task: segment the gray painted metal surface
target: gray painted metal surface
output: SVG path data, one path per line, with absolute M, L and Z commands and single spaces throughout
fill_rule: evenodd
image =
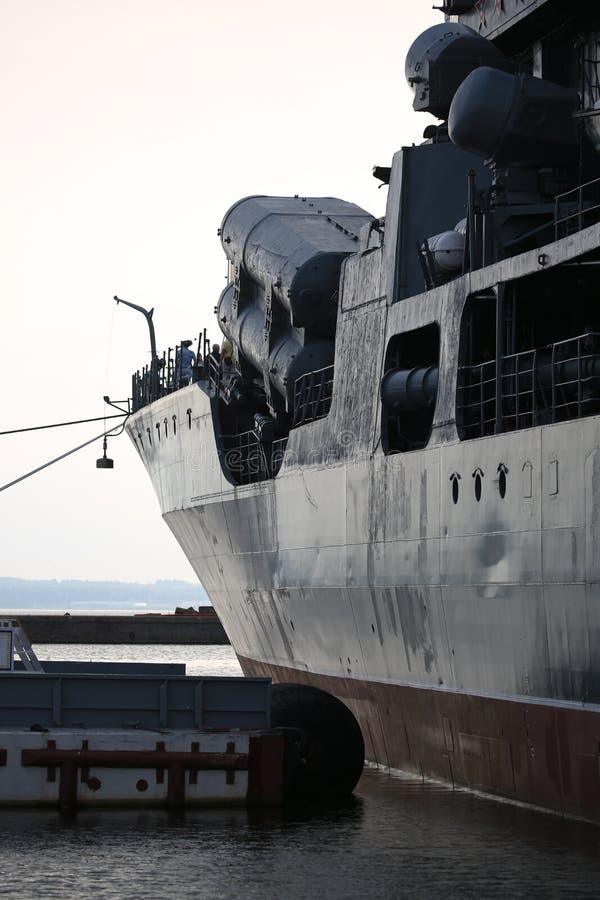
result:
M 361 267 L 361 256 L 348 260 L 336 352 L 335 385 L 330 416 L 291 432 L 282 469 L 276 480 L 235 488 L 224 474 L 216 447 L 210 400 L 196 384 L 139 412 L 129 426 L 158 493 L 164 516 L 207 590 L 237 653 L 311 671 L 516 696 L 600 702 L 598 646 L 600 622 L 597 508 L 600 504 L 600 418 L 594 417 L 459 443 L 454 414 L 459 322 L 465 297 L 513 276 L 540 270 L 537 250 L 469 274 L 435 290 L 389 307 L 379 301 L 377 285 L 369 287 L 374 299 L 354 307 L 360 278 L 347 270 Z M 438 395 L 430 443 L 425 451 L 385 456 L 379 444 L 380 404 L 374 385 L 379 385 L 384 346 L 394 333 L 434 321 L 443 321 Z M 552 265 L 599 244 L 600 225 L 543 248 Z M 150 445 L 136 437 L 174 414 L 182 425 L 176 433 Z M 475 500 L 472 473 L 479 468 L 484 474 L 482 498 Z M 498 492 L 498 465 L 508 469 L 506 496 Z M 460 475 L 459 502 L 452 502 L 452 475 Z
M 151 675 L 163 677 L 184 677 L 186 673 L 186 663 L 165 663 L 115 662 L 104 661 L 92 662 L 69 660 L 45 660 L 41 663 L 44 673 L 102 674 L 107 675 Z M 14 670 L 18 672 L 25 671 L 23 664 L 16 660 Z
M 53 727 L 155 729 L 266 728 L 270 726 L 270 680 L 266 678 L 188 678 L 114 675 L 12 673 L 0 676 L 0 705 L 3 727 Z
M 209 594 L 234 647 L 249 669 L 324 685 L 350 698 L 365 730 L 373 757 L 451 780 L 461 770 L 463 782 L 543 805 L 580 812 L 589 793 L 592 818 L 600 819 L 597 759 L 600 699 L 600 414 L 502 431 L 502 416 L 496 414 L 496 433 L 462 441 L 457 424 L 457 386 L 468 332 L 487 297 L 497 298 L 495 325 L 479 349 L 487 360 L 502 351 L 506 292 L 518 290 L 535 299 L 541 273 L 547 273 L 544 288 L 571 272 L 570 288 L 531 316 L 537 330 L 553 311 L 566 321 L 585 284 L 594 300 L 594 266 L 600 264 L 600 224 L 585 217 L 580 184 L 578 217 L 553 218 L 552 186 L 573 188 L 578 174 L 522 168 L 502 172 L 452 145 L 442 131 L 426 144 L 398 151 L 392 164 L 385 221 L 362 230 L 360 245 L 341 267 L 331 406 L 327 416 L 289 431 L 283 463 L 276 478 L 237 486 L 219 444 L 219 406 L 201 382 L 138 411 L 127 427 L 155 487 L 164 517 Z M 380 393 L 389 343 L 408 334 L 407 349 L 433 324 L 439 329 L 437 386 L 429 440 L 423 449 L 387 454 L 382 438 L 384 415 Z M 467 213 L 470 231 L 462 273 L 425 292 L 417 248 L 428 237 L 452 228 Z M 497 16 L 513 23 L 523 43 L 522 20 L 543 6 L 555 12 L 565 4 L 515 1 L 500 6 Z M 551 47 L 533 48 L 537 77 L 552 69 Z M 436 714 L 431 721 L 411 707 L 408 688 Z M 432 360 L 410 359 L 403 371 L 432 365 Z M 160 422 L 177 421 L 177 433 L 161 434 Z M 484 197 L 477 211 L 473 177 L 471 168 Z M 472 26 L 484 4 L 464 20 Z M 540 712 L 539 734 L 534 727 L 535 709 Z M 577 797 L 573 784 L 586 785 Z

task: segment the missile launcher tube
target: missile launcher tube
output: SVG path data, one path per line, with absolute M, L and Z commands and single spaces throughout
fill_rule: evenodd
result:
M 293 329 L 289 328 L 281 332 L 271 341 L 267 355 L 265 351 L 264 330 L 264 311 L 256 305 L 250 304 L 243 308 L 235 318 L 232 311 L 234 285 L 230 284 L 222 293 L 218 306 L 218 315 L 221 329 L 249 362 L 261 373 L 267 365 L 271 381 L 278 392 L 287 399 L 288 406 L 291 402 L 295 379 L 308 372 L 332 365 L 334 356 L 334 344 L 332 340 L 314 339 L 304 345 L 296 336 Z
M 253 196 L 236 203 L 225 215 L 220 231 L 223 247 L 228 258 L 237 268 L 237 284 L 230 284 L 221 295 L 218 306 L 218 316 L 221 329 L 237 348 L 238 359 L 248 362 L 271 383 L 279 394 L 285 397 L 287 410 L 292 408 L 295 379 L 306 373 L 333 364 L 339 281 L 343 259 L 359 249 L 358 232 L 372 221 L 372 216 L 356 205 L 334 198 L 267 197 Z M 236 288 L 240 291 L 236 303 Z
M 438 368 L 434 366 L 409 369 L 392 369 L 385 374 L 381 383 L 381 399 L 384 406 L 394 413 L 412 411 L 429 407 L 436 402 L 438 383 Z
M 230 262 L 239 265 L 252 282 L 263 289 L 272 291 L 274 297 L 290 314 L 294 326 L 308 328 L 323 336 L 322 320 L 327 317 L 327 308 L 338 289 L 341 264 L 346 256 L 358 250 L 358 235 L 361 228 L 372 221 L 372 216 L 356 205 L 334 198 L 313 198 L 252 196 L 238 202 L 225 214 L 220 231 L 223 248 Z M 332 338 L 335 330 L 335 314 L 329 329 Z

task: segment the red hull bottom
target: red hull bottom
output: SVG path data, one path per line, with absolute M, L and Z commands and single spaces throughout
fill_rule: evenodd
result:
M 354 713 L 362 729 L 368 758 L 385 766 L 469 788 L 600 824 L 600 713 L 589 709 L 554 705 L 540 701 L 508 700 L 315 674 L 239 657 L 245 676 L 270 676 L 274 681 L 310 684 L 339 697 Z

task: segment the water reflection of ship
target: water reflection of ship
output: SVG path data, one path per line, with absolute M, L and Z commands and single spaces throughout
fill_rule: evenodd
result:
M 428 30 L 413 43 L 405 65 L 416 109 L 431 112 L 443 123 L 427 130 L 424 144 L 404 148 L 374 174 L 389 186 L 386 217 L 377 221 L 359 207 L 331 198 L 247 198 L 228 210 L 220 236 L 235 276 L 219 299 L 218 321 L 235 348 L 235 389 L 223 390 L 217 365 L 198 373 L 198 382 L 178 391 L 163 374 L 153 393 L 144 374 L 134 379 L 134 414 L 127 427 L 158 493 L 162 512 L 210 596 L 246 673 L 317 685 L 343 699 L 360 720 L 371 760 L 600 822 L 600 470 L 598 269 L 600 262 L 600 16 L 591 5 L 507 0 L 486 19 L 479 3 L 446 1 L 447 23 Z

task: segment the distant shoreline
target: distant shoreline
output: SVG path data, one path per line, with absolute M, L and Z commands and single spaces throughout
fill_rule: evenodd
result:
M 203 606 L 210 603 L 209 598 L 199 582 L 194 584 L 180 581 L 168 580 L 145 584 L 113 581 L 51 580 L 32 580 L 0 576 L 0 615 L 10 612 L 32 612 L 62 614 L 66 612 L 81 614 L 125 613 L 130 614 L 137 612 L 172 612 L 177 607 Z
M 169 615 L 174 613 L 176 607 L 130 607 L 74 607 L 51 607 L 31 606 L 9 607 L 0 607 L 0 617 L 17 617 L 30 615 L 67 616 L 133 616 L 156 615 Z M 195 608 L 211 608 L 211 603 L 197 604 Z

